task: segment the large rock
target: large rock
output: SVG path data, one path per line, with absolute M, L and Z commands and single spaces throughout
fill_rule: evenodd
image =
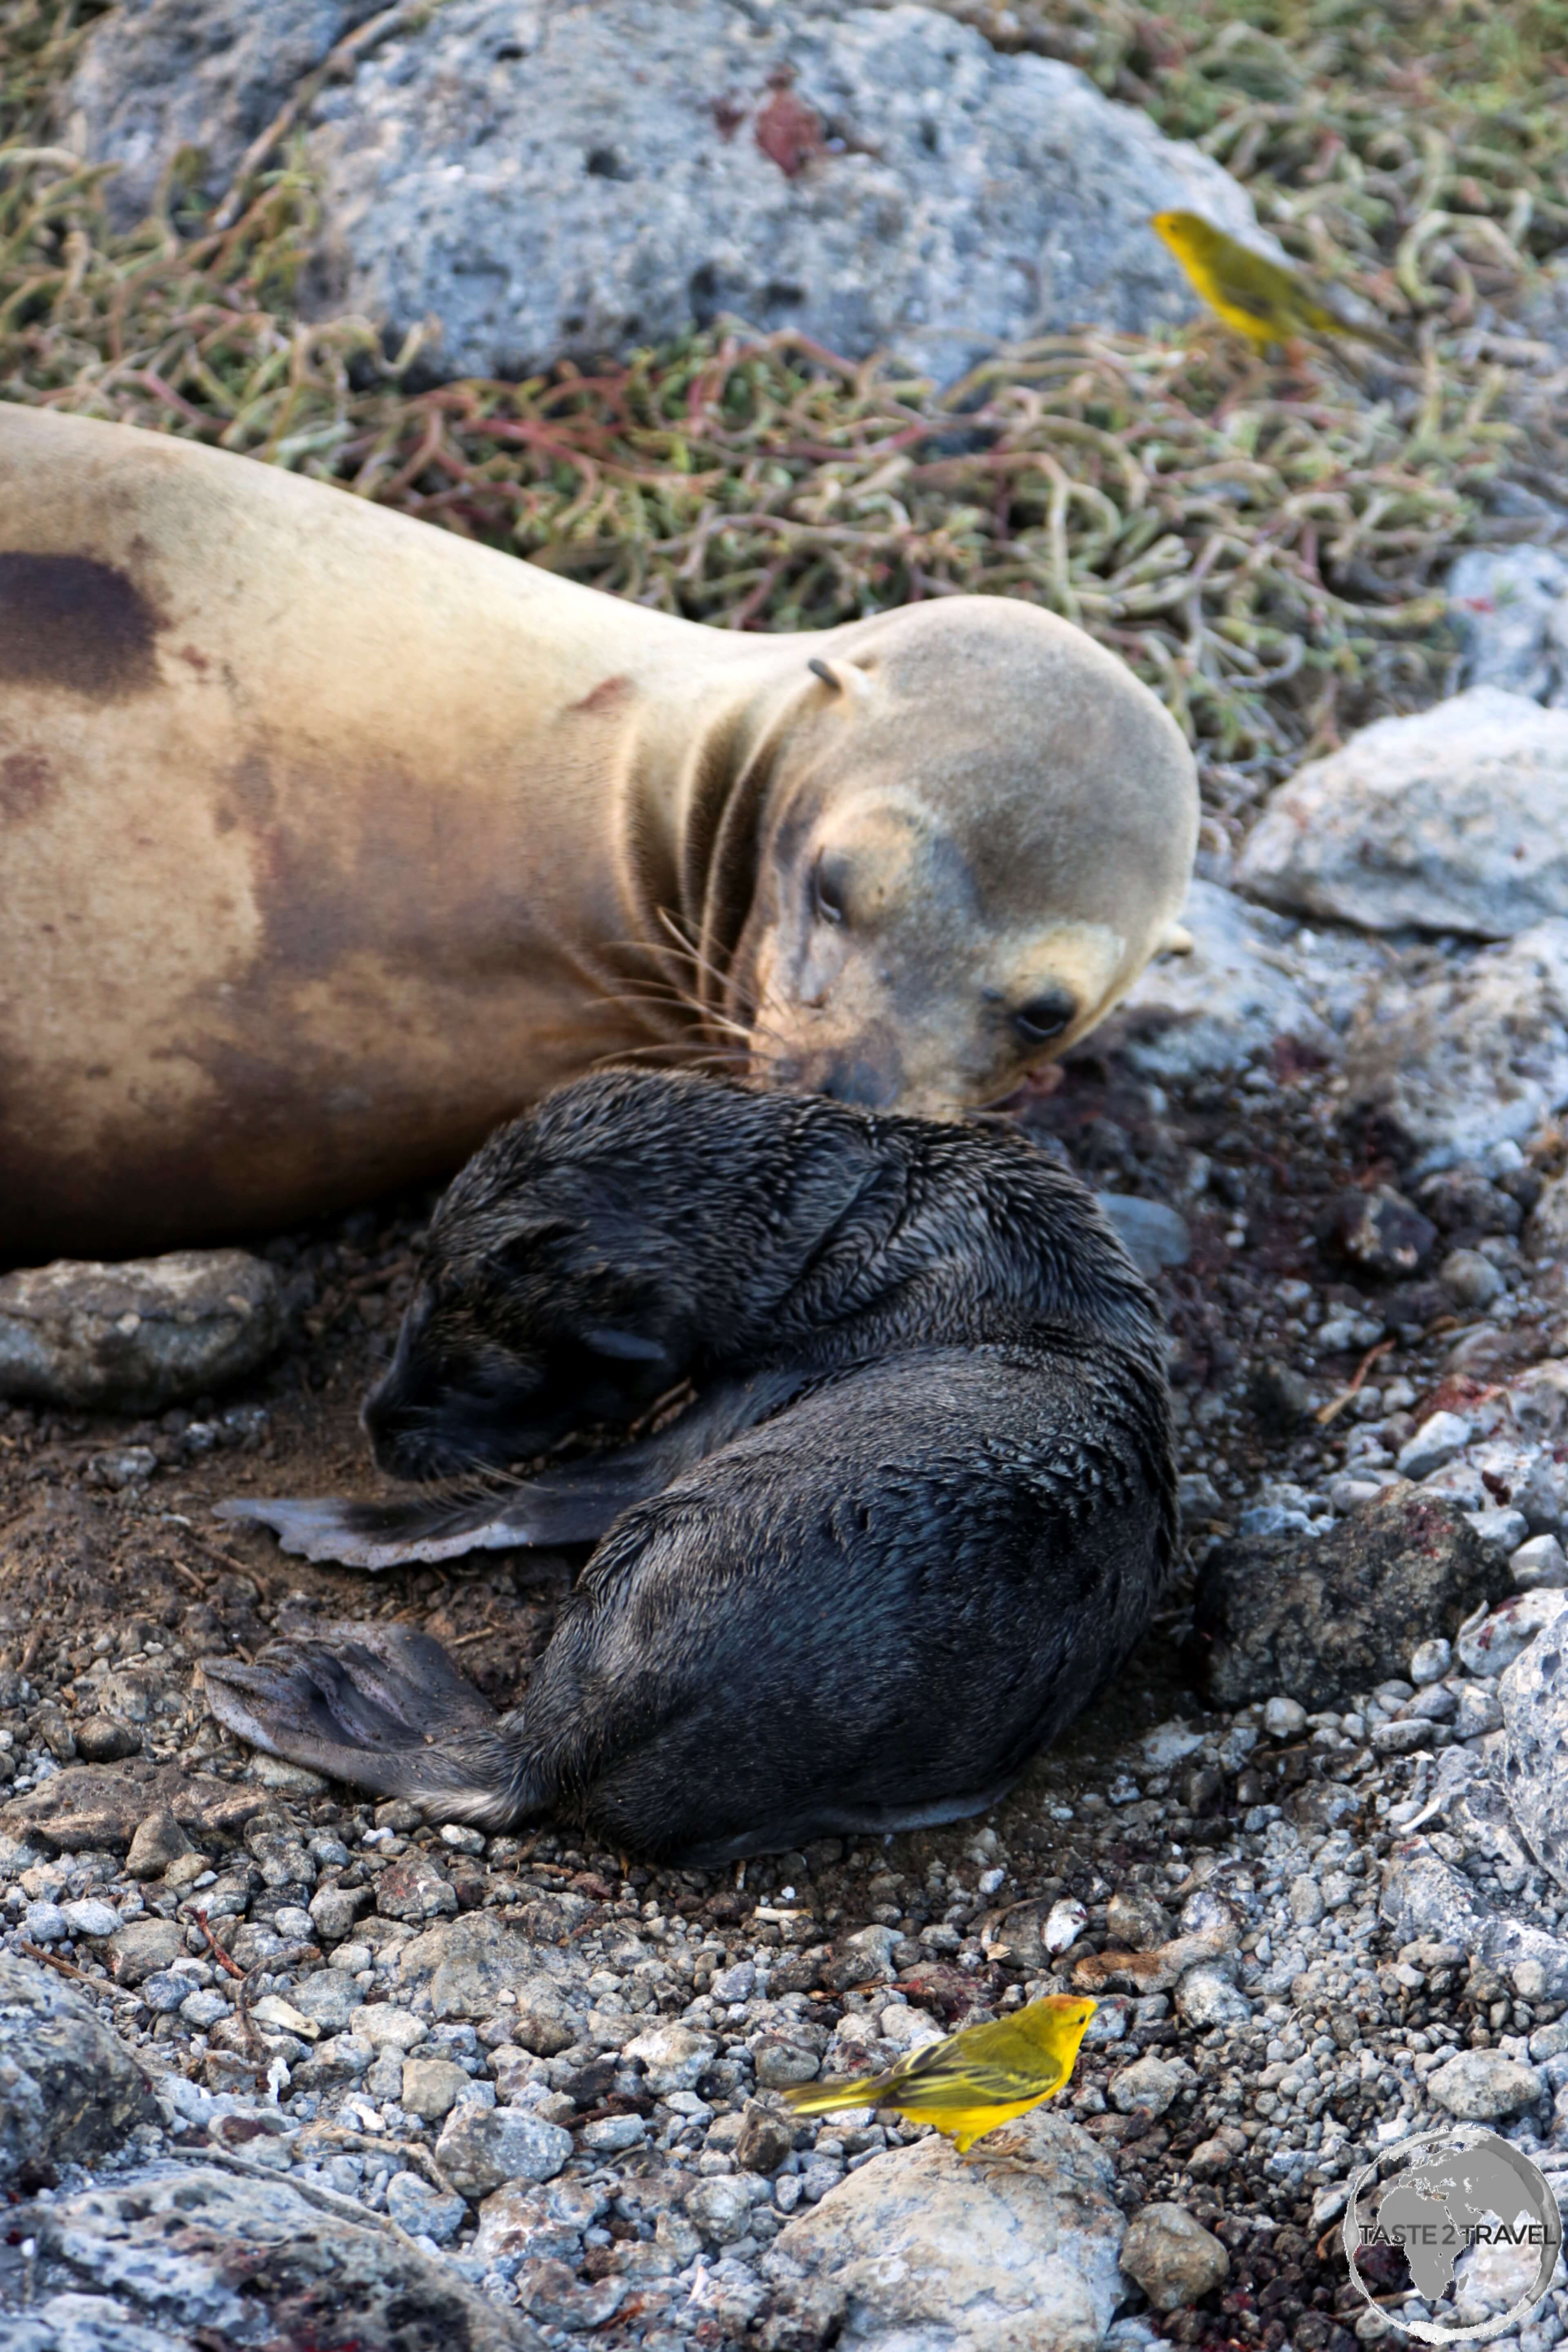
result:
M 283 1321 L 278 1282 L 271 1266 L 240 1250 L 180 1252 L 113 1265 L 64 1260 L 0 1277 L 0 1396 L 32 1399 L 67 1407 L 148 1412 L 217 1389 L 256 1369 L 279 1342 Z
M 114 1931 L 108 1940 L 107 1958 L 116 1982 L 134 1989 L 151 1976 L 169 1970 L 186 1953 L 185 1930 L 177 1919 L 151 1918 L 136 1920 Z
M 1471 1881 L 1436 1854 L 1422 1837 L 1394 1850 L 1386 1867 L 1379 1907 L 1396 1945 L 1423 1939 L 1455 1945 L 1505 1977 L 1524 1969 L 1535 1989 L 1531 1998 L 1568 1999 L 1568 1944 L 1527 1921 L 1518 1920 L 1482 1903 Z
M 181 1826 L 200 1837 L 220 1833 L 234 1837 L 268 1802 L 264 1790 L 234 1785 L 209 1774 L 183 1772 L 176 1764 L 157 1765 L 137 1758 L 118 1766 L 71 1765 L 0 1808 L 0 1830 L 38 1836 L 59 1850 L 73 1852 L 94 1848 L 127 1849 L 148 1815 L 167 1810 Z
M 1547 711 L 1528 698 L 1484 684 L 1416 716 L 1384 719 L 1358 733 L 1340 751 L 1309 764 L 1272 795 L 1238 862 L 1237 883 L 1273 907 L 1383 931 L 1415 929 L 1510 940 L 1547 918 L 1568 916 L 1568 712 Z
M 397 1956 L 399 1991 L 405 1999 L 427 1990 L 434 2015 L 439 2019 L 483 2018 L 497 2010 L 504 1992 L 521 2004 L 527 1996 L 529 2016 L 559 1987 L 559 2000 L 549 2011 L 568 2038 L 555 2046 L 567 2047 L 572 2037 L 566 2022 L 589 2006 L 584 1987 L 588 1970 L 576 1951 L 532 1943 L 515 1916 L 510 1920 L 493 1911 L 480 1910 L 437 1923 L 402 1946 Z
M 49 1971 L 0 1950 L 0 2184 L 38 2187 L 60 2162 L 87 2163 L 118 2147 L 135 2124 L 160 2119 L 148 2083 L 129 2052 L 84 1996 Z
M 1434 2101 L 1462 2121 L 1495 2121 L 1536 2105 L 1546 2088 L 1546 2078 L 1537 2069 L 1492 2049 L 1459 2051 L 1427 2077 L 1427 2091 Z
M 528 2110 L 518 2108 L 487 2108 L 467 2102 L 451 2111 L 436 2147 L 436 2158 L 455 2188 L 468 2199 L 481 2198 L 507 2182 L 543 2183 L 558 2174 L 574 2150 L 570 2133 Z
M 1560 1615 L 1535 1636 L 1500 1676 L 1498 1685 L 1507 1744 L 1505 1780 L 1512 1816 L 1531 1848 L 1561 1885 L 1568 1885 L 1568 1615 Z
M 1195 1630 L 1205 1647 L 1212 1703 L 1226 1708 L 1282 1694 L 1310 1709 L 1328 1708 L 1386 1678 L 1402 1675 L 1415 1643 L 1435 1635 L 1452 1636 L 1475 1601 L 1500 1598 L 1510 1586 L 1506 1567 L 1492 1557 L 1455 1504 L 1400 1481 L 1321 1538 L 1283 1534 L 1238 1538 L 1215 1548 L 1199 1574 Z
M 1503 550 L 1469 550 L 1454 563 L 1447 583 L 1450 614 L 1464 646 L 1464 676 L 1468 684 L 1494 686 L 1558 709 L 1568 706 L 1568 558 L 1545 547 L 1521 546 Z
M 978 33 L 923 6 L 845 8 L 836 0 L 764 12 L 740 0 L 598 0 L 594 7 L 547 8 L 537 0 L 455 0 L 361 58 L 351 80 L 330 85 L 307 111 L 307 159 L 321 181 L 333 297 L 404 331 L 431 315 L 442 321 L 438 364 L 450 373 L 521 374 L 564 355 L 584 359 L 673 337 L 730 312 L 759 330 L 795 329 L 854 357 L 888 344 L 947 381 L 993 343 L 1088 322 L 1140 331 L 1192 315 L 1192 293 L 1146 223 L 1160 206 L 1189 206 L 1237 233 L 1255 234 L 1250 200 L 1222 168 L 1101 95 L 1076 68 L 993 50 Z M 206 152 L 210 192 L 222 191 L 247 143 L 340 35 L 372 10 L 358 0 L 153 0 L 113 12 L 93 33 L 67 103 L 84 121 L 89 155 L 121 166 L 110 194 L 123 220 L 144 212 L 163 170 L 184 144 Z
M 542 2340 L 530 2321 L 481 2295 L 450 2266 L 429 2259 L 367 2215 L 363 2224 L 322 2210 L 282 2180 L 165 2160 L 80 2194 L 12 2212 L 8 2225 L 37 2241 L 37 2271 L 58 2303 L 62 2278 L 83 2298 L 111 2294 L 137 2325 L 151 2325 L 164 2352 L 223 2343 L 361 2347 L 361 2352 L 426 2352 L 437 2343 L 473 2352 L 542 2352 Z M 61 2352 L 125 2352 L 138 2338 L 109 2328 L 62 2338 Z
M 1337 1042 L 1308 993 L 1295 945 L 1298 924 L 1243 899 L 1229 889 L 1200 879 L 1192 883 L 1183 919 L 1194 942 L 1190 954 L 1169 954 L 1150 964 L 1099 1035 L 1097 1045 L 1118 1046 L 1139 1072 L 1166 1085 L 1231 1071 L 1266 1056 L 1279 1040 L 1291 1039 L 1328 1060 Z
M 826 2331 L 842 2317 L 844 2343 L 909 2352 L 940 2346 L 942 2352 L 1096 2352 L 1126 2287 L 1118 2267 L 1125 2224 L 1114 2195 L 1115 2169 L 1109 2157 L 1069 2119 L 1040 2109 L 989 2135 L 982 2146 L 992 2165 L 960 2160 L 950 2144 L 935 2135 L 867 2162 L 782 2231 L 762 2264 L 784 2306 Z
M 1505 948 L 1486 949 L 1465 962 L 1446 959 L 1426 973 L 1394 971 L 1366 992 L 1352 1024 L 1345 1058 L 1346 1110 L 1418 1176 L 1482 1157 L 1500 1140 L 1523 1141 L 1568 1102 L 1568 920 L 1539 922 Z

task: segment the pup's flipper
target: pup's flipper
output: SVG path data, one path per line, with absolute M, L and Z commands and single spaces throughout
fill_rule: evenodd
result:
M 519 1500 L 530 1491 L 523 1486 L 501 1498 L 492 1494 L 479 1500 L 455 1500 L 449 1496 L 415 1496 L 382 1503 L 243 1497 L 214 1507 L 214 1517 L 272 1528 L 284 1552 L 297 1552 L 305 1559 L 335 1559 L 348 1569 L 402 1569 L 423 1559 L 458 1559 L 465 1552 L 497 1552 L 522 1543 L 592 1543 L 597 1526 L 588 1534 L 538 1534 L 541 1514 L 521 1515 Z
M 399 1565 L 443 1560 L 475 1549 L 515 1547 L 533 1538 L 503 1524 L 505 1510 L 493 1496 L 480 1501 L 425 1497 L 365 1502 L 327 1499 L 235 1499 L 216 1506 L 215 1517 L 233 1522 L 261 1525 L 275 1532 L 284 1551 L 315 1561 L 330 1561 L 377 1571 Z
M 783 1369 L 721 1384 L 658 1434 L 616 1451 L 564 1463 L 536 1479 L 480 1498 L 424 1496 L 373 1501 L 242 1498 L 216 1506 L 217 1517 L 269 1528 L 288 1553 L 378 1571 L 396 1566 L 448 1559 L 472 1550 L 597 1542 L 623 1509 L 664 1491 L 673 1479 L 742 1429 L 777 1411 L 806 1384 L 806 1374 Z
M 216 1507 L 216 1517 L 268 1527 L 285 1552 L 376 1571 L 407 1564 L 440 1561 L 478 1550 L 597 1542 L 622 1509 L 662 1489 L 670 1474 L 665 1460 L 646 1461 L 639 1447 L 622 1454 L 563 1465 L 549 1476 L 477 1501 L 413 1496 L 378 1501 L 238 1498 Z
M 229 1660 L 203 1662 L 203 1678 L 211 1711 L 225 1727 L 268 1753 L 385 1797 L 405 1797 L 423 1803 L 437 1819 L 498 1819 L 498 1803 L 513 1818 L 518 1808 L 506 1785 L 499 1719 L 481 1695 L 461 1675 L 439 1643 L 406 1627 L 346 1623 L 324 1627 L 321 1639 L 272 1643 L 255 1665 Z M 445 1744 L 431 1745 L 430 1734 L 439 1732 Z

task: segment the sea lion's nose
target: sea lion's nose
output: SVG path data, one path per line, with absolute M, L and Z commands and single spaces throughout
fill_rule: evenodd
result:
M 414 1415 L 414 1402 L 402 1367 L 395 1361 L 366 1394 L 360 1411 L 361 1425 L 371 1443 L 373 1454 L 379 1467 L 396 1470 L 400 1438 L 406 1437 Z

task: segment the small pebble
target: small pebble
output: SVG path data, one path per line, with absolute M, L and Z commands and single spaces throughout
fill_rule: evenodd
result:
M 1449 1411 L 1430 1415 L 1397 1454 L 1397 1466 L 1400 1476 L 1420 1482 L 1453 1461 L 1473 1435 L 1473 1423 L 1465 1416 Z
M 1556 1534 L 1545 1533 L 1531 1538 L 1519 1546 L 1510 1556 L 1509 1566 L 1516 1589 L 1521 1591 L 1542 1588 L 1561 1589 L 1568 1585 L 1568 1557 Z
M 1305 1729 L 1307 1722 L 1306 1711 L 1295 1699 L 1283 1696 L 1276 1696 L 1267 1702 L 1264 1711 L 1264 1727 L 1270 1738 L 1282 1741 L 1299 1738 Z
M 1189 2212 L 1173 2203 L 1156 2203 L 1144 2207 L 1129 2226 L 1121 2253 L 1121 2267 L 1137 2281 L 1157 2311 L 1168 2312 L 1194 2304 L 1229 2275 L 1230 2261 L 1225 2246 Z
M 1478 1251 L 1461 1248 L 1451 1252 L 1437 1270 L 1437 1280 L 1459 1307 L 1482 1310 L 1495 1303 L 1506 1287 L 1497 1268 Z

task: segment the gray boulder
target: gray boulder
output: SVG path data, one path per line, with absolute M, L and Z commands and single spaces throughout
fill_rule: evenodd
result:
M 400 1948 L 398 1954 L 399 1995 L 405 1999 L 427 1992 L 434 2015 L 439 2019 L 481 2018 L 496 2011 L 503 1994 L 511 1995 L 526 2018 L 542 2015 L 564 2038 L 552 2041 L 552 2051 L 570 2046 L 576 2019 L 589 2005 L 584 1987 L 588 1970 L 577 1952 L 532 1942 L 515 1913 L 508 1919 L 492 1910 L 479 1910 L 436 1922 Z M 525 2045 L 532 2049 L 542 2045 L 531 2035 Z
M 149 1412 L 219 1388 L 256 1369 L 279 1343 L 284 1318 L 274 1269 L 245 1252 L 231 1250 L 180 1252 L 113 1265 L 64 1260 L 0 1277 L 0 1397 L 26 1398 L 75 1409 Z
M 165 2160 L 82 2193 L 12 2213 L 12 2225 L 37 2240 L 37 2274 L 48 2282 L 56 2304 L 61 2282 L 69 2281 L 74 2301 L 108 2296 L 173 2352 L 214 2343 L 298 2345 L 356 2343 L 367 2352 L 423 2352 L 434 2343 L 465 2347 L 467 2352 L 542 2352 L 542 2338 L 529 2320 L 481 2295 L 450 2266 L 425 2256 L 367 2214 L 363 2224 L 321 2208 L 282 2179 Z M 100 2337 L 83 2332 L 73 2342 L 119 2347 L 122 2339 L 106 2329 Z
M 994 344 L 1089 322 L 1132 331 L 1191 316 L 1192 293 L 1146 222 L 1160 206 L 1190 206 L 1240 235 L 1258 235 L 1249 199 L 1221 167 L 1101 95 L 1078 69 L 1032 56 L 998 54 L 973 30 L 924 6 L 768 5 L 765 0 L 601 0 L 593 8 L 552 9 L 530 0 L 450 0 L 423 22 L 364 47 L 352 79 L 328 84 L 305 110 L 308 157 L 321 184 L 331 299 L 378 318 L 395 337 L 431 316 L 442 324 L 437 362 L 448 373 L 519 374 L 567 355 L 583 361 L 672 337 L 731 313 L 759 330 L 795 329 L 851 357 L 888 345 L 945 382 Z M 111 189 L 122 218 L 140 215 L 170 159 L 186 142 L 206 152 L 210 192 L 225 188 L 248 142 L 365 8 L 344 0 L 144 0 L 115 10 L 92 34 L 67 103 L 84 123 L 89 155 L 121 167 Z
M 527 2110 L 516 2108 L 486 2108 L 466 2102 L 450 2112 L 437 2146 L 436 2158 L 456 2189 L 467 2198 L 481 2198 L 509 2181 L 545 2182 L 560 2171 L 574 2150 L 570 2133 Z
M 1423 713 L 1378 720 L 1329 757 L 1310 762 L 1272 795 L 1237 866 L 1238 886 L 1274 907 L 1384 931 L 1414 929 L 1500 940 L 1514 938 L 1545 919 L 1568 916 L 1568 711 L 1547 711 L 1524 695 L 1481 683 Z
M 844 2322 L 843 2341 L 860 2347 L 941 2347 L 943 2352 L 1098 2352 L 1115 2307 L 1126 2291 L 1118 2263 L 1126 2225 L 1116 2200 L 1114 2164 L 1078 2125 L 1044 2108 L 989 2134 L 981 2146 L 991 2164 L 960 2159 L 950 2144 L 936 2135 L 868 2161 L 781 2231 L 762 2264 L 784 2309 L 826 2335 L 837 2319 Z
M 134 2125 L 160 2119 L 148 2082 L 129 2052 L 87 1999 L 50 1972 L 20 1958 L 0 1951 L 0 2184 L 35 2185 L 63 2161 L 87 2163 L 119 2146 Z
M 1184 1216 L 1164 1203 L 1131 1195 L 1101 1193 L 1098 1202 L 1141 1273 L 1152 1281 L 1163 1268 L 1186 1265 L 1192 1254 L 1192 1233 Z
M 1464 648 L 1465 683 L 1493 686 L 1555 708 L 1568 707 L 1568 557 L 1546 548 L 1521 546 L 1507 550 L 1469 550 L 1452 566 L 1447 583 L 1450 614 Z
M 1191 953 L 1165 955 L 1148 966 L 1100 1034 L 1103 1045 L 1121 1048 L 1127 1061 L 1142 1075 L 1165 1085 L 1232 1071 L 1265 1056 L 1279 1040 L 1289 1038 L 1327 1060 L 1336 1056 L 1337 1039 L 1314 1000 L 1310 956 L 1297 945 L 1297 924 L 1211 882 L 1194 880 L 1182 919 L 1194 941 Z M 1346 948 L 1352 969 L 1367 960 L 1359 941 Z
M 1546 2078 L 1540 2071 L 1496 2050 L 1461 2050 L 1427 2077 L 1427 2088 L 1432 2100 L 1462 2121 L 1496 2121 L 1536 2105 L 1546 2089 Z
M 1534 1987 L 1531 1998 L 1568 1998 L 1568 1945 L 1528 1921 L 1519 1920 L 1482 1902 L 1470 1880 L 1437 1855 L 1422 1836 L 1396 1846 L 1385 1868 L 1379 1911 L 1398 1944 L 1425 1939 L 1451 1944 L 1505 1977 L 1528 1970 L 1523 1980 Z
M 1568 920 L 1538 923 L 1505 948 L 1488 949 L 1466 961 L 1450 956 L 1421 971 L 1394 969 L 1367 991 L 1350 1026 L 1345 1062 L 1347 1112 L 1377 1129 L 1382 1142 L 1405 1162 L 1412 1178 L 1481 1158 L 1502 1140 L 1522 1142 L 1568 1102 Z
M 1559 1617 L 1540 1631 L 1500 1677 L 1498 1687 L 1507 1742 L 1505 1781 L 1512 1817 L 1532 1850 L 1561 1884 L 1568 1884 L 1568 1617 Z

